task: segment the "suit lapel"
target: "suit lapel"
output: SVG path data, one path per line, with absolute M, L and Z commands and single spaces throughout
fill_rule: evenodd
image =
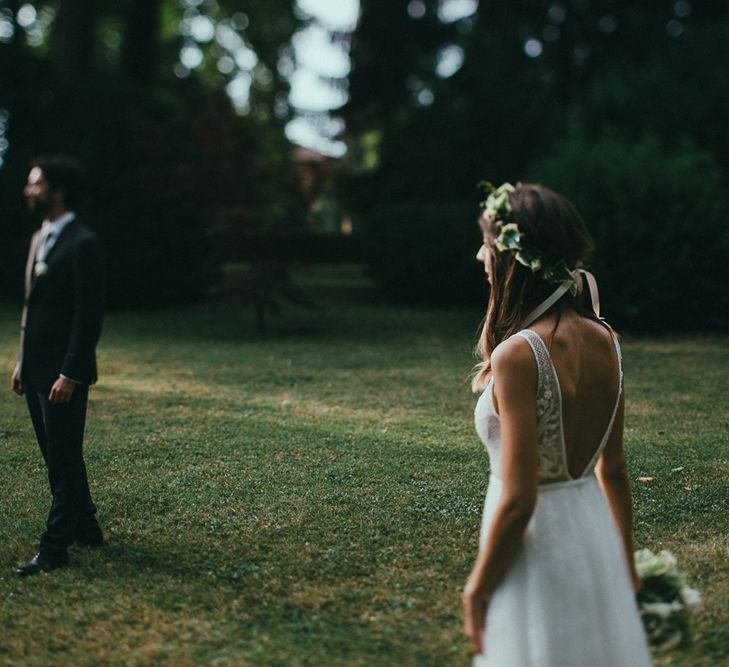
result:
M 73 220 L 72 222 L 68 223 L 47 253 L 44 262 L 51 265 L 53 258 L 58 252 L 69 240 L 72 235 L 72 230 L 75 228 L 77 220 Z M 29 280 L 27 292 L 28 298 L 32 292 L 38 280 L 34 274 L 34 262 L 40 239 L 40 232 L 37 232 L 32 241 L 31 254 L 29 255 L 28 264 L 26 268 L 27 276 L 29 276 Z
M 68 240 L 71 235 L 72 230 L 75 228 L 76 222 L 76 218 L 65 226 L 58 237 L 56 239 L 54 243 L 47 253 L 45 258 L 45 262 L 49 262 L 58 249 L 64 245 L 64 242 Z

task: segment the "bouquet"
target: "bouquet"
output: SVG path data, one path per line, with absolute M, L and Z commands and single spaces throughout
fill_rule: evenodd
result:
M 689 638 L 689 615 L 702 606 L 700 593 L 686 584 L 683 575 L 678 571 L 676 557 L 670 552 L 665 550 L 655 554 L 646 548 L 635 552 L 634 556 L 637 572 L 642 584 L 638 597 L 639 610 L 649 642 L 654 647 L 660 650 L 669 650 L 687 642 Z

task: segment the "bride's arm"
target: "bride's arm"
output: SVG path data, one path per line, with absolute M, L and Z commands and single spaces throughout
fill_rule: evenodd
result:
M 482 652 L 481 640 L 487 605 L 492 593 L 512 562 L 522 542 L 523 535 L 534 510 L 537 498 L 538 470 L 536 396 L 537 373 L 533 354 L 527 342 L 518 336 L 503 343 L 495 349 L 491 359 L 494 382 L 494 397 L 499 413 L 501 428 L 501 468 L 502 488 L 498 507 L 495 512 L 485 544 L 478 557 L 464 589 L 464 632 L 477 652 Z
M 607 499 L 612 513 L 622 537 L 626 560 L 635 591 L 639 589 L 639 581 L 635 568 L 633 554 L 632 513 L 632 505 L 631 494 L 624 454 L 623 441 L 624 413 L 624 395 L 621 396 L 618 409 L 611 434 L 597 465 L 596 471 L 600 484 Z

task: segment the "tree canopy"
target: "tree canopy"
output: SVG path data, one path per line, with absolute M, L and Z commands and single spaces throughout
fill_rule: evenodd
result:
M 343 194 L 359 222 L 379 240 L 371 246 L 370 269 L 383 288 L 398 299 L 448 303 L 482 298 L 478 270 L 464 270 L 480 240 L 475 220 L 479 195 L 475 185 L 484 178 L 493 182 L 535 180 L 554 187 L 579 203 L 598 242 L 598 259 L 597 268 L 611 289 L 610 304 L 620 323 L 632 327 L 666 326 L 656 304 L 666 307 L 677 298 L 696 304 L 672 320 L 672 326 L 726 326 L 729 302 L 705 285 L 722 283 L 722 259 L 729 250 L 729 236 L 721 220 L 729 214 L 724 193 L 729 185 L 729 131 L 724 119 L 729 113 L 729 75 L 724 64 L 729 56 L 729 5 L 712 0 L 616 3 L 609 0 L 514 2 L 441 2 L 434 0 L 361 0 L 362 18 L 353 39 L 351 95 L 347 108 L 351 169 Z M 666 240 L 682 246 L 682 272 L 666 273 L 674 260 Z M 452 260 L 443 263 L 436 239 L 458 246 L 447 251 Z M 713 201 L 707 209 L 690 196 L 696 188 Z M 687 271 L 691 261 L 703 266 L 702 277 Z M 641 276 L 641 264 L 655 271 Z M 712 238 L 711 253 L 701 239 Z M 626 201 L 632 205 L 628 226 Z M 454 16 L 449 5 L 461 11 Z
M 265 3 L 228 0 L 59 0 L 55 2 L 5 2 L 0 14 L 0 196 L 3 206 L 1 229 L 4 258 L 0 291 L 17 294 L 23 246 L 29 231 L 20 195 L 29 159 L 37 153 L 66 152 L 76 155 L 88 168 L 94 201 L 88 212 L 114 252 L 111 261 L 111 300 L 120 303 L 155 303 L 189 298 L 205 291 L 215 275 L 214 237 L 223 238 L 243 228 L 301 225 L 302 216 L 297 186 L 283 129 L 291 111 L 286 101 L 288 83 L 277 67 L 299 22 L 291 0 L 269 0 Z
M 599 244 L 595 268 L 609 289 L 608 302 L 621 323 L 634 328 L 663 326 L 657 305 L 691 301 L 676 326 L 726 326 L 729 298 L 708 286 L 722 283 L 723 257 L 729 252 L 727 186 L 729 182 L 729 76 L 729 5 L 721 1 L 507 0 L 360 0 L 360 16 L 353 33 L 335 27 L 328 38 L 350 52 L 353 70 L 347 75 L 322 73 L 348 102 L 332 112 L 316 111 L 322 132 L 335 141 L 344 124 L 347 153 L 337 169 L 326 167 L 327 210 L 352 214 L 355 233 L 366 239 L 369 269 L 382 290 L 393 299 L 431 303 L 482 300 L 483 280 L 472 260 L 477 239 L 478 181 L 535 180 L 556 187 L 578 204 Z M 23 251 L 29 230 L 20 193 L 29 158 L 37 153 L 71 152 L 88 165 L 95 198 L 89 213 L 113 250 L 111 299 L 119 303 L 157 303 L 200 296 L 216 278 L 222 254 L 245 243 L 245 234 L 305 230 L 312 196 L 303 186 L 283 129 L 292 116 L 287 87 L 295 58 L 291 37 L 308 19 L 295 0 L 1 0 L 0 9 L 0 294 L 18 294 Z M 681 244 L 680 263 L 671 255 L 673 244 Z M 655 280 L 645 281 L 646 258 Z M 701 275 L 687 270 L 702 265 Z

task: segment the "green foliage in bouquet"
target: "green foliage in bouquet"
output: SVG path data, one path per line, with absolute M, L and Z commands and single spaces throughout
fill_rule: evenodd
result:
M 689 615 L 701 606 L 701 597 L 698 591 L 688 586 L 678 568 L 676 559 L 670 551 L 662 551 L 656 554 L 647 549 L 634 552 L 634 557 L 637 571 L 642 584 L 638 597 L 640 613 L 650 645 L 660 650 L 668 650 L 688 643 L 690 639 Z

